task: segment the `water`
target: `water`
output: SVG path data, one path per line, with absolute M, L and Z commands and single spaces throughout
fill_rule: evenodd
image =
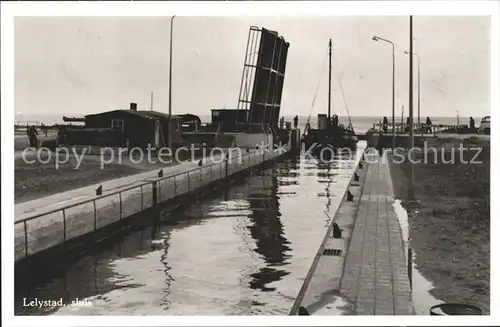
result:
M 443 303 L 443 302 L 433 297 L 430 292 L 435 287 L 432 283 L 423 277 L 414 263 L 418 253 L 413 252 L 412 259 L 412 300 L 416 315 L 429 315 L 430 311 L 429 310 L 432 306 Z M 400 200 L 395 200 L 394 207 L 397 216 L 401 227 L 403 241 L 405 250 L 406 258 L 408 260 L 409 230 L 408 214 L 402 205 Z
M 287 315 L 308 271 L 326 230 L 324 211 L 332 211 L 341 201 L 343 190 L 349 181 L 354 167 L 350 160 L 343 170 L 338 168 L 338 163 L 325 164 L 301 156 L 300 160 L 288 159 L 271 168 L 258 171 L 222 192 L 203 199 L 165 218 L 163 223 L 151 225 L 132 232 L 69 265 L 65 270 L 27 290 L 16 289 L 15 314 L 108 315 Z M 38 309 L 23 307 L 23 298 L 43 300 L 62 300 L 68 304 L 74 299 L 90 301 L 91 306 L 70 306 Z

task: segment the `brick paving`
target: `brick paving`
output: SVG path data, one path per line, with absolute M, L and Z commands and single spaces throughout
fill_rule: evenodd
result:
M 341 292 L 354 306 L 355 315 L 410 315 L 414 314 L 411 298 L 411 293 L 400 226 L 392 205 L 394 201 L 391 176 L 387 159 L 374 162 L 373 155 L 380 158 L 378 154 L 365 155 L 370 162 L 365 164 L 366 174 L 364 187 L 355 224 L 345 262 L 344 271 L 341 282 Z

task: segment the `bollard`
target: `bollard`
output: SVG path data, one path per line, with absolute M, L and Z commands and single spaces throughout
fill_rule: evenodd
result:
M 430 307 L 430 315 L 482 315 L 482 310 L 475 306 L 466 304 L 454 303 L 445 303 L 437 305 Z
M 353 195 L 348 189 L 347 194 L 347 201 L 353 201 Z
M 333 238 L 339 239 L 342 238 L 342 229 L 340 229 L 338 225 L 335 222 L 333 225 Z
M 300 306 L 298 311 L 298 315 L 310 315 L 308 311 L 302 306 Z

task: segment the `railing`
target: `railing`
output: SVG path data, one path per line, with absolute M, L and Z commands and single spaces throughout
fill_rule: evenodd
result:
M 15 260 L 20 259 L 62 243 L 74 238 L 96 230 L 178 196 L 192 192 L 215 181 L 224 179 L 231 175 L 259 164 L 278 156 L 279 152 L 253 151 L 234 156 L 226 154 L 221 161 L 164 177 L 154 177 L 149 181 L 85 200 L 69 205 L 24 218 L 15 221 Z
M 14 123 L 14 127 L 24 128 L 27 126 L 34 126 L 38 127 L 42 125 L 42 123 L 38 121 L 15 121 Z
M 462 128 L 466 128 L 468 126 L 463 124 L 459 125 L 453 124 L 455 125 L 436 124 L 428 125 L 424 123 L 414 123 L 414 132 L 421 135 L 430 134 L 435 134 L 441 132 L 445 130 L 457 130 Z M 380 133 L 392 133 L 392 122 L 387 125 L 385 131 L 383 122 L 373 123 L 372 131 Z M 409 125 L 404 123 L 395 123 L 394 126 L 396 134 L 404 134 L 409 132 Z

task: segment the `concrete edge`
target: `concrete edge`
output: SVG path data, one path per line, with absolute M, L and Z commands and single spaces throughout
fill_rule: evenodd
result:
M 237 179 L 268 164 L 273 163 L 289 155 L 293 155 L 293 151 L 287 151 L 286 153 L 278 154 L 250 167 L 229 175 L 225 178 L 213 181 L 189 192 L 147 208 L 122 219 L 85 234 L 80 235 L 77 237 L 42 250 L 33 253 L 29 255 L 15 260 L 15 264 L 24 262 L 41 261 L 36 258 L 44 258 L 60 251 L 65 252 L 78 249 L 81 243 L 89 241 L 94 242 L 96 237 L 100 242 L 115 234 L 115 228 L 122 229 L 121 225 L 146 212 L 160 208 L 168 207 L 175 201 L 182 201 L 182 199 L 189 198 L 205 191 L 221 184 L 228 186 L 232 185 Z M 175 211 L 179 206 L 170 206 Z
M 300 305 L 301 305 L 310 283 L 319 262 L 325 247 L 327 239 L 332 232 L 332 229 L 336 219 L 335 219 L 340 209 L 345 202 L 347 197 L 347 192 L 354 178 L 354 173 L 347 185 L 342 198 L 339 205 L 336 210 L 324 236 L 312 263 L 302 285 L 290 310 L 289 315 L 297 315 Z M 367 147 L 362 151 L 360 156 L 356 159 L 356 168 L 363 157 L 366 153 Z M 361 194 L 362 194 L 364 186 L 364 178 L 360 190 Z M 366 174 L 366 169 L 364 169 L 364 174 Z M 356 172 L 357 168 L 353 170 Z M 345 266 L 345 259 L 343 264 Z

